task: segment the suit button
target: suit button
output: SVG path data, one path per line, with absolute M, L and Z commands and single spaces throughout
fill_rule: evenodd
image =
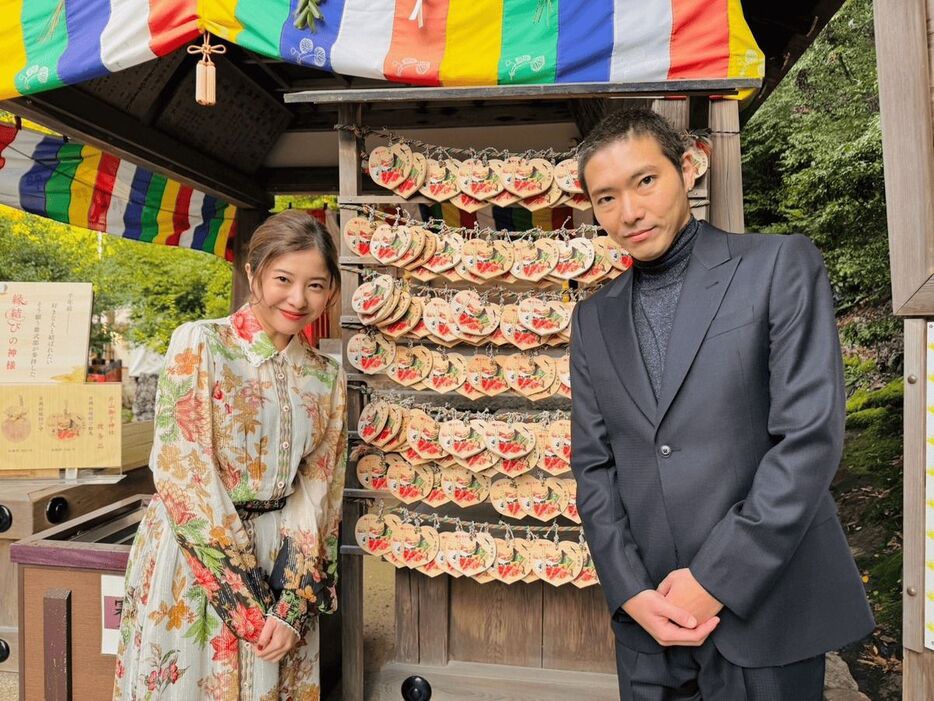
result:
M 660 454 L 664 457 L 669 457 L 672 451 L 671 447 L 668 445 L 662 445 L 659 450 Z

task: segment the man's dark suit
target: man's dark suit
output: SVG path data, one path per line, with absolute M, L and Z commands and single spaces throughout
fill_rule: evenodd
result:
M 867 635 L 874 625 L 865 594 L 828 489 L 841 457 L 844 417 L 842 364 L 830 287 L 819 252 L 806 237 L 728 234 L 702 221 L 677 305 L 658 401 L 654 396 L 640 352 L 632 318 L 632 271 L 624 274 L 575 308 L 572 335 L 572 465 L 578 486 L 578 507 L 620 644 L 647 654 L 663 649 L 619 607 L 642 590 L 653 589 L 674 569 L 688 567 L 699 583 L 725 607 L 711 639 L 725 659 L 741 667 L 779 666 L 824 653 Z

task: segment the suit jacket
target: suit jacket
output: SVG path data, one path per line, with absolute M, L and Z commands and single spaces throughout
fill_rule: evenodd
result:
M 701 585 L 726 606 L 711 639 L 727 660 L 744 667 L 783 665 L 835 649 L 870 633 L 875 625 L 829 489 L 841 457 L 845 417 L 842 363 L 830 286 L 819 252 L 806 237 L 726 233 L 702 221 L 684 280 L 670 338 L 659 397 L 656 402 L 640 352 L 632 318 L 632 272 L 627 272 L 575 308 L 572 332 L 572 466 L 578 485 L 578 508 L 620 643 L 644 653 L 660 652 L 662 648 L 619 607 L 636 593 L 657 586 L 670 571 L 688 566 Z

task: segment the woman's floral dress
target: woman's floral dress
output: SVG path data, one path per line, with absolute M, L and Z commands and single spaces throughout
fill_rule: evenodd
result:
M 319 700 L 319 647 L 317 614 L 334 612 L 339 523 L 346 456 L 344 415 L 345 381 L 338 364 L 320 354 L 297 335 L 281 353 L 262 330 L 248 305 L 225 319 L 183 324 L 173 335 L 160 381 L 155 414 L 155 434 L 150 463 L 157 492 L 142 520 L 129 559 L 113 699 L 145 699 L 275 701 Z M 290 625 L 301 637 L 298 645 L 277 664 L 258 659 L 251 644 L 259 639 L 267 613 Z M 282 510 L 247 515 L 244 503 L 286 498 Z M 276 599 L 266 580 L 277 560 L 285 575 L 283 593 Z

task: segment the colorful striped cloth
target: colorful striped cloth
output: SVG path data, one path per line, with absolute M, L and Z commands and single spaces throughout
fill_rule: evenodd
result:
M 0 0 L 4 18 L 0 33 L 0 99 L 37 92 L 102 76 L 167 54 L 207 31 L 262 55 L 343 74 L 423 85 L 483 85 L 659 81 L 683 79 L 762 78 L 765 60 L 746 23 L 739 0 L 511 0 L 318 0 L 323 17 L 314 32 L 294 28 L 294 14 L 299 0 Z
M 232 259 L 230 245 L 236 230 L 236 208 L 230 204 L 89 146 L 66 141 L 60 137 L 0 124 L 0 203 L 71 225 L 107 233 L 124 238 L 199 250 Z

